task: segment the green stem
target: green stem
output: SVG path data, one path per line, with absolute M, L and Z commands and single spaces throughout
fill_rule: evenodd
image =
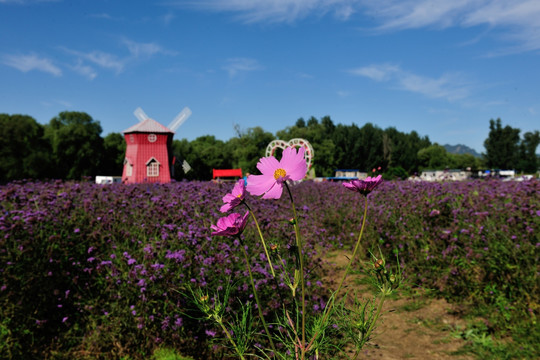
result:
M 241 240 L 241 245 L 243 252 L 251 283 L 260 318 L 270 343 L 272 349 L 274 353 L 277 353 L 276 349 L 271 336 L 267 325 L 263 315 L 262 308 L 260 303 L 255 285 L 252 274 L 251 268 L 245 247 Z
M 287 182 L 284 182 L 285 185 L 289 194 L 290 199 L 292 207 L 294 220 L 294 225 L 296 240 L 296 245 L 298 249 L 299 262 L 300 268 L 301 294 L 302 320 L 302 334 L 301 355 L 301 359 L 304 360 L 306 351 L 305 326 L 306 309 L 305 308 L 305 291 L 304 272 L 303 257 L 302 248 L 303 248 L 299 230 L 297 214 L 295 208 L 293 197 Z
M 365 226 L 366 219 L 367 217 L 368 203 L 367 196 L 365 196 L 365 206 L 362 224 L 359 236 L 357 241 L 352 255 L 349 261 L 345 271 L 342 277 L 338 287 L 336 291 L 336 296 L 337 296 L 339 292 L 352 265 L 354 259 L 360 246 L 361 240 Z
M 385 300 L 386 294 L 386 288 L 383 292 L 382 290 L 382 295 L 379 304 L 376 314 L 371 323 L 366 333 L 366 339 L 368 339 L 374 326 L 378 319 L 382 310 L 383 305 Z
M 226 335 L 228 339 L 231 343 L 235 349 L 237 353 L 240 357 L 240 359 L 245 360 L 245 359 L 241 353 L 239 351 L 237 346 L 229 332 L 226 328 L 222 322 L 223 321 L 218 321 L 218 323 L 221 327 L 223 331 Z
M 269 255 L 263 235 L 258 222 L 253 212 L 247 203 L 244 202 L 245 207 L 246 206 L 250 213 L 255 223 L 261 240 L 269 265 L 273 277 L 275 280 L 275 275 L 274 268 Z
M 322 321 L 323 325 L 327 320 L 330 314 L 336 299 L 340 290 L 351 267 L 360 245 L 364 229 L 367 216 L 368 204 L 367 196 L 365 196 L 365 206 L 364 211 L 361 228 L 353 253 L 349 261 L 345 271 L 341 279 L 337 289 L 331 297 L 329 303 L 325 309 L 325 313 Z M 315 333 L 310 341 L 310 345 L 315 341 L 319 333 Z
M 386 293 L 386 288 L 384 288 L 382 292 L 381 290 L 382 295 L 375 315 L 371 322 L 369 327 L 367 331 L 362 335 L 361 342 L 361 347 L 357 348 L 354 355 L 352 359 L 356 360 L 360 354 L 360 351 L 364 344 L 368 341 L 372 331 L 375 325 L 379 318 L 385 301 Z

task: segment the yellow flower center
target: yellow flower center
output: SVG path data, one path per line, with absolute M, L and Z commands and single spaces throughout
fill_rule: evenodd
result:
M 286 176 L 287 175 L 285 170 L 281 168 L 277 169 L 276 169 L 274 173 L 274 178 L 277 180 L 281 178 Z
M 242 194 L 239 194 L 235 197 L 240 198 L 242 197 Z

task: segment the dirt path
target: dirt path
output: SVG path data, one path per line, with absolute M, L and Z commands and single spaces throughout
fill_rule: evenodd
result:
M 464 325 L 464 321 L 455 315 L 455 307 L 441 299 L 433 299 L 421 294 L 409 295 L 400 290 L 397 297 L 392 296 L 385 301 L 381 321 L 377 325 L 374 337 L 362 351 L 360 359 L 434 359 L 471 360 L 475 357 L 451 354 L 465 345 L 464 341 L 452 335 L 452 331 L 459 325 Z M 340 278 L 348 262 L 345 251 L 334 251 L 326 255 L 325 259 L 330 270 L 329 275 L 332 279 Z M 362 275 L 352 273 L 347 278 L 346 282 L 350 288 L 367 297 L 371 297 L 371 291 L 368 285 L 362 284 Z

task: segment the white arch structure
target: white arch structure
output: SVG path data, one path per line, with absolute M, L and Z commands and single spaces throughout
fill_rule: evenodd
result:
M 289 147 L 293 147 L 298 148 L 302 147 L 305 150 L 304 155 L 307 164 L 308 170 L 312 168 L 313 162 L 314 150 L 310 143 L 306 140 L 301 138 L 294 138 L 287 142 L 283 140 L 274 140 L 267 146 L 266 151 L 266 156 L 274 156 L 277 149 L 285 149 Z

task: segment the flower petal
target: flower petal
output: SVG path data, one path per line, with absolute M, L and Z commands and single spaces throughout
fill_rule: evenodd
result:
M 250 175 L 248 178 L 248 184 L 246 188 L 249 193 L 253 195 L 261 195 L 268 191 L 276 181 L 273 176 L 265 175 Z
M 273 177 L 275 170 L 279 168 L 280 164 L 278 160 L 275 157 L 271 156 L 269 157 L 265 157 L 261 158 L 257 164 L 257 169 L 264 175 L 270 175 Z M 248 183 L 249 185 L 249 180 Z
M 244 179 L 239 179 L 241 180 L 238 180 L 233 189 L 231 193 L 232 195 L 233 196 L 237 198 L 240 195 L 243 200 L 245 193 Z
M 227 212 L 233 208 L 232 204 L 228 202 L 221 206 L 220 211 L 220 212 L 224 213 Z
M 262 197 L 264 199 L 279 199 L 281 196 L 283 191 L 283 187 L 281 183 L 277 182 L 275 182 L 275 184 L 269 189 L 267 191 Z
M 226 203 L 230 202 L 236 198 L 233 194 L 229 193 L 227 193 L 224 197 L 223 195 L 222 201 L 224 202 L 228 202 Z
M 304 157 L 304 148 L 300 148 L 297 153 L 295 148 L 291 147 L 285 149 L 280 164 L 286 172 L 289 179 L 295 181 L 300 180 L 304 178 L 307 172 L 307 165 L 306 161 Z
M 351 190 L 355 191 L 357 190 L 356 186 L 353 185 L 352 182 L 343 182 L 342 185 L 347 188 Z

